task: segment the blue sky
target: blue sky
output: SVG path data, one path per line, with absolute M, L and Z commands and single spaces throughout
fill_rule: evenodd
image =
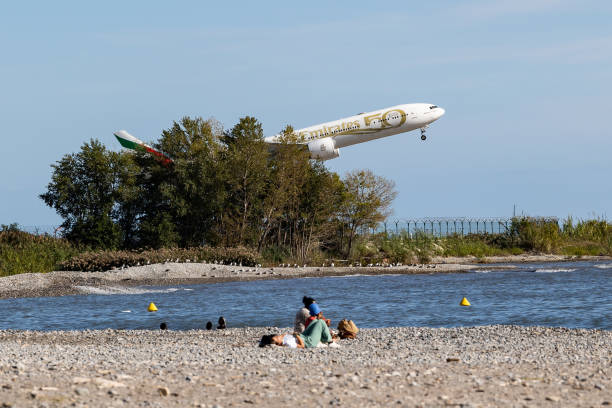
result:
M 610 129 L 612 76 L 612 3 L 605 1 L 536 0 L 492 1 L 438 1 L 422 2 L 313 2 L 295 7 L 283 2 L 213 2 L 109 1 L 97 4 L 86 2 L 16 2 L 0 5 L 0 102 L 1 142 L 0 223 L 17 222 L 24 226 L 60 224 L 60 218 L 38 198 L 51 178 L 50 165 L 94 137 L 111 148 L 120 149 L 111 132 L 122 128 L 149 142 L 184 115 L 214 117 L 229 129 L 242 115 L 256 116 L 263 124 L 267 136 L 276 133 L 287 124 L 300 127 L 402 103 L 427 102 L 443 106 L 447 113 L 429 129 L 427 142 L 421 142 L 417 131 L 342 149 L 340 158 L 327 162 L 329 168 L 342 174 L 356 168 L 366 168 L 395 181 L 399 193 L 393 218 L 436 216 L 510 216 L 515 203 L 520 213 L 577 217 L 610 216 L 612 205 L 612 135 Z

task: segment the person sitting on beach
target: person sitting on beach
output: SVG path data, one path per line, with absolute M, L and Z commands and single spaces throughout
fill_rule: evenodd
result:
M 261 339 L 259 346 L 262 347 L 273 344 L 279 346 L 283 346 L 293 348 L 312 348 L 317 347 L 319 343 L 328 344 L 334 341 L 328 327 L 324 321 L 317 319 L 310 324 L 303 333 L 285 334 L 276 334 L 264 335 Z
M 322 312 L 320 308 L 316 302 L 314 302 L 309 306 L 309 310 L 310 316 L 306 322 L 306 328 L 308 328 L 311 323 L 316 320 L 320 320 L 325 322 L 329 328 L 331 324 L 331 320 L 324 317 Z
M 302 300 L 304 306 L 297 312 L 294 323 L 294 331 L 299 334 L 305 330 L 306 326 L 306 320 L 310 317 L 310 313 L 308 308 L 315 300 L 310 297 L 304 296 Z

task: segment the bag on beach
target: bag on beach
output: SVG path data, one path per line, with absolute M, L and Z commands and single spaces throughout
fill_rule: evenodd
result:
M 352 320 L 343 319 L 339 322 L 338 326 L 338 330 L 340 338 L 345 339 L 355 339 L 357 334 L 360 331 Z

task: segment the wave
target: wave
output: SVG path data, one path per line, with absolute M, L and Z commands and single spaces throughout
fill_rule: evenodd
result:
M 134 287 L 103 287 L 81 286 L 75 286 L 75 288 L 85 294 L 106 295 L 136 295 L 140 294 L 163 293 L 170 293 L 175 292 L 182 289 L 176 288 L 154 289 L 149 289 Z
M 471 270 L 471 272 L 476 273 L 487 273 L 494 272 L 493 270 L 487 269 L 478 269 L 474 270 Z
M 597 265 L 594 265 L 595 268 L 602 269 L 612 269 L 612 264 L 601 264 Z
M 577 270 L 576 268 L 552 268 L 548 269 L 544 268 L 542 269 L 537 269 L 533 272 L 540 273 L 548 273 L 567 272 L 573 272 Z

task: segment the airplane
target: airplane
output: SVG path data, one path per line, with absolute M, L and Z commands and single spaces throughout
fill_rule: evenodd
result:
M 421 131 L 421 139 L 426 141 L 426 130 L 429 125 L 444 115 L 445 110 L 435 105 L 426 103 L 413 103 L 400 105 L 365 113 L 296 130 L 297 142 L 309 150 L 312 159 L 324 161 L 339 157 L 341 148 L 418 129 Z M 164 154 L 153 149 L 123 130 L 113 133 L 122 145 L 127 148 L 149 151 L 155 155 L 167 165 L 173 160 Z M 263 138 L 273 149 L 281 143 L 281 134 Z
M 312 159 L 327 160 L 337 158 L 340 154 L 339 149 L 345 147 L 417 129 L 421 129 L 421 139 L 426 140 L 426 127 L 444 115 L 445 110 L 435 105 L 424 103 L 415 103 L 399 105 L 366 113 L 361 113 L 357 115 L 296 130 L 295 132 L 301 144 L 307 145 Z M 276 144 L 280 142 L 280 134 L 263 139 L 266 143 Z

